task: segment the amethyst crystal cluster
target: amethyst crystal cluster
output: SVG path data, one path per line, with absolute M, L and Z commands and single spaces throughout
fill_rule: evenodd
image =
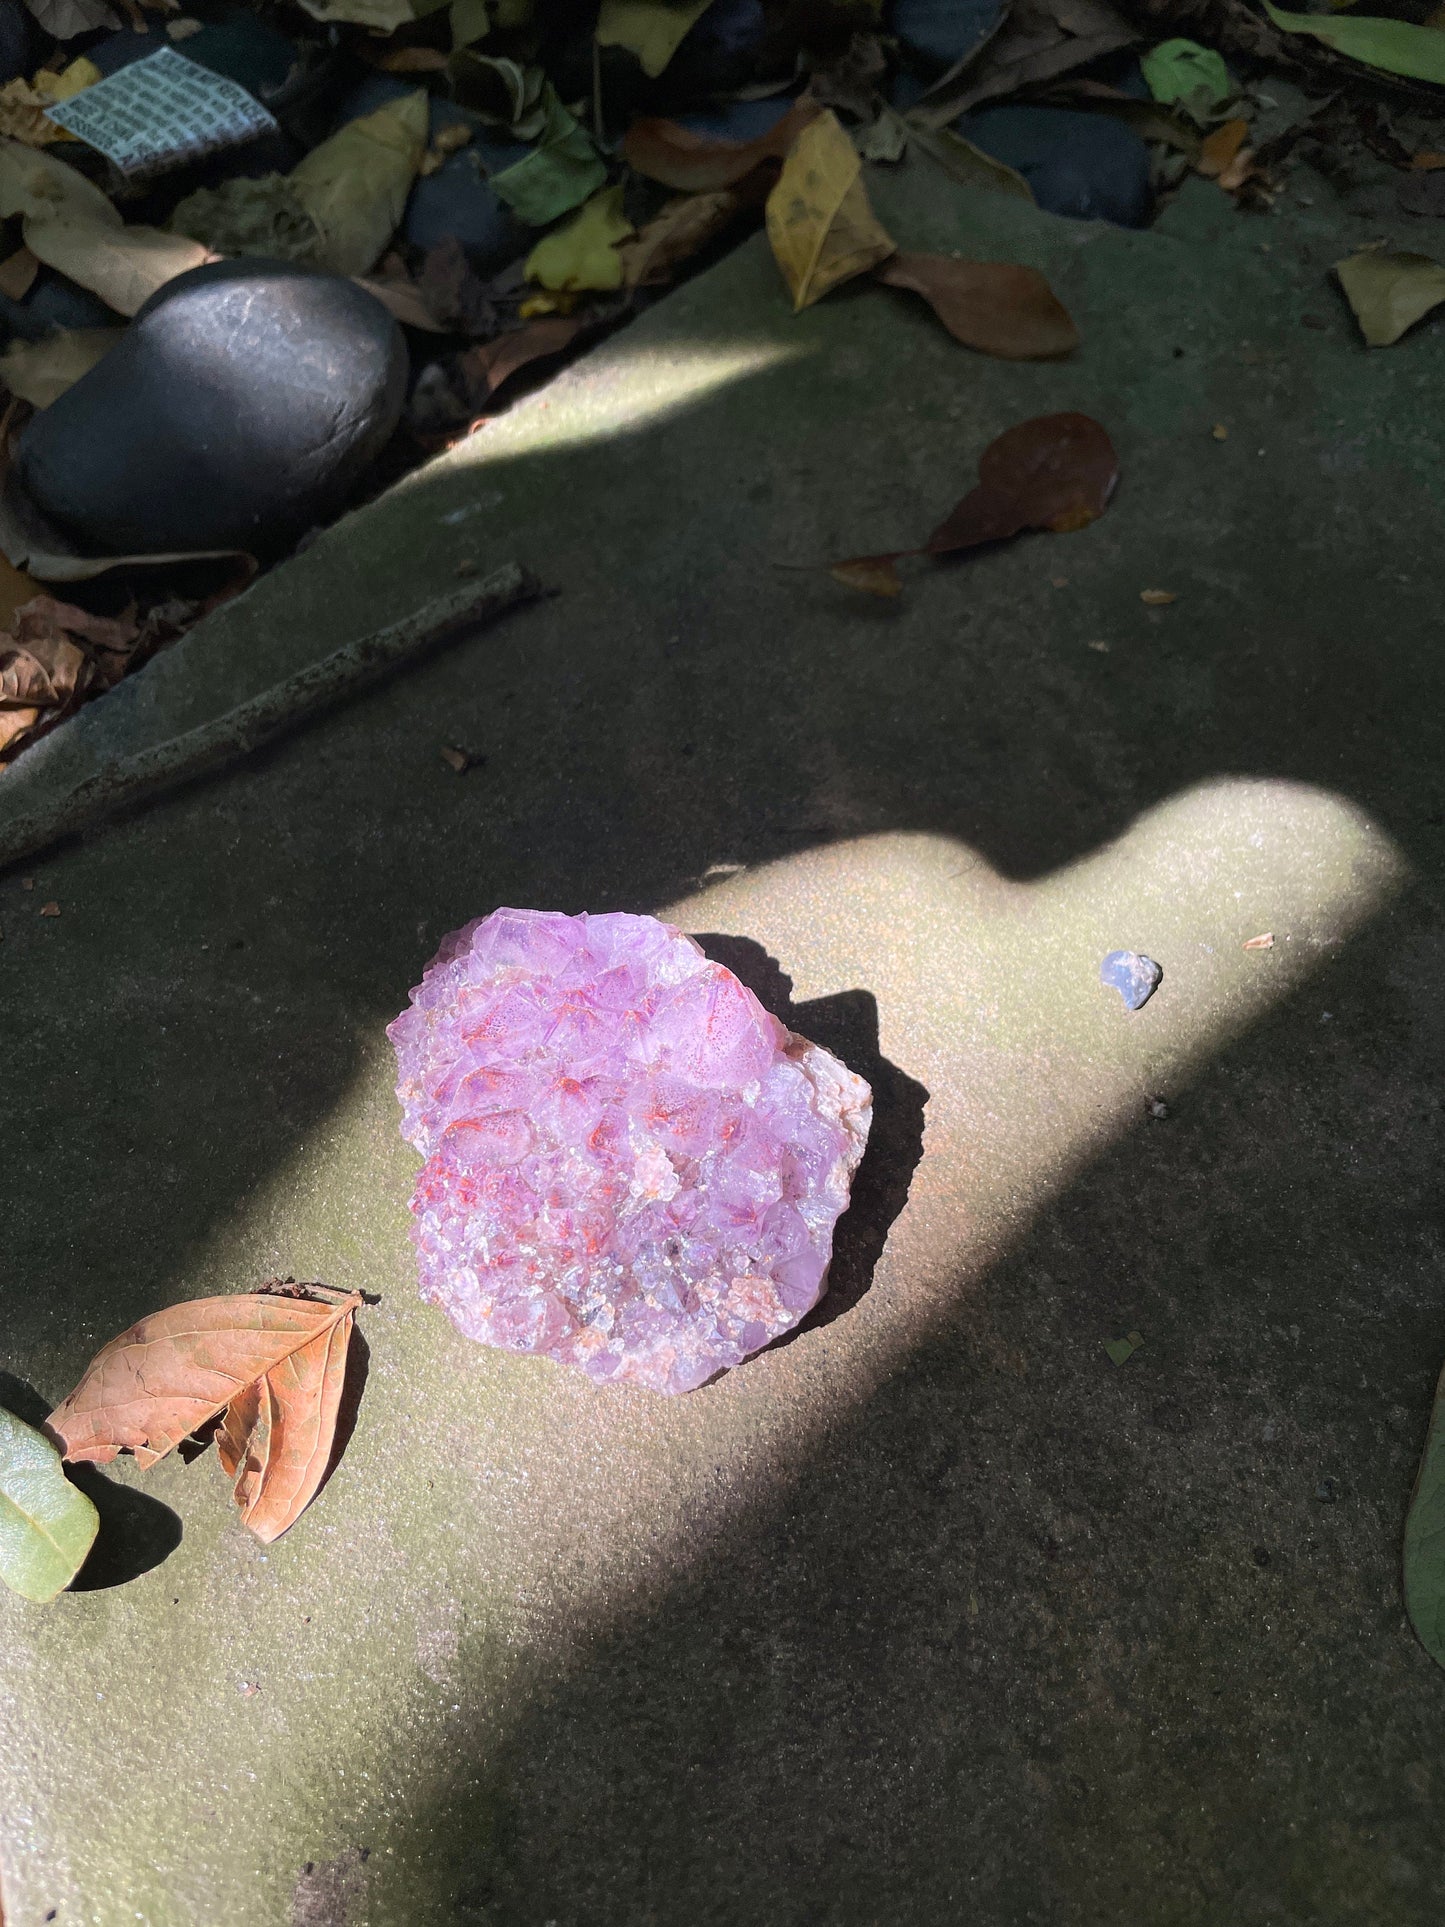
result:
M 669 1393 L 687 1392 L 792 1328 L 824 1293 L 835 1222 L 845 1208 L 872 1117 L 870 1088 L 828 1052 L 787 1031 L 737 979 L 679 930 L 644 915 L 564 915 L 503 908 L 447 937 L 389 1034 L 397 1051 L 404 1134 L 425 1156 L 412 1202 L 422 1297 L 441 1306 L 464 1335 L 514 1352 L 543 1352 L 603 1382 L 629 1381 Z

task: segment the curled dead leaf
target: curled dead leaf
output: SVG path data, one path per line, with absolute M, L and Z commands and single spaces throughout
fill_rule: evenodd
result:
M 122 1451 L 133 1452 L 140 1466 L 149 1467 L 219 1416 L 218 1456 L 233 1485 L 244 1523 L 266 1542 L 280 1536 L 313 1498 L 331 1461 L 351 1335 L 361 1295 L 312 1287 L 262 1291 L 184 1302 L 140 1321 L 99 1351 L 74 1391 L 52 1413 L 45 1429 L 68 1460 L 108 1463 Z
M 941 255 L 898 251 L 873 270 L 885 284 L 913 291 L 927 300 L 950 333 L 966 346 L 1004 359 L 1050 359 L 1069 354 L 1079 343 L 1078 328 L 1041 273 L 1031 268 L 1010 263 L 965 261 Z
M 1152 607 L 1160 607 L 1169 605 L 1177 600 L 1177 593 L 1158 588 L 1149 588 L 1140 591 L 1140 600 L 1146 605 Z
M 1242 947 L 1245 951 L 1264 950 L 1273 948 L 1275 941 L 1273 933 L 1264 933 L 1245 941 Z
M 684 196 L 669 201 L 632 239 L 623 241 L 617 249 L 623 268 L 623 284 L 628 287 L 666 284 L 672 277 L 675 269 L 724 232 L 756 201 L 739 188 L 729 188 Z

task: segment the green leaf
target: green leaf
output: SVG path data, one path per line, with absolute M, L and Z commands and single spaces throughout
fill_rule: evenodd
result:
M 1336 264 L 1334 269 L 1358 321 L 1367 347 L 1392 345 L 1428 312 L 1445 300 L 1445 266 L 1424 254 L 1367 249 Z
M 59 1453 L 45 1436 L 0 1407 L 0 1578 L 10 1589 L 35 1602 L 49 1601 L 71 1582 L 86 1557 L 98 1529 L 99 1518 L 93 1503 L 66 1478 Z
M 1344 16 L 1332 17 L 1283 12 L 1266 0 L 1264 8 L 1275 25 L 1285 32 L 1311 34 L 1338 52 L 1382 71 L 1445 85 L 1445 32 L 1389 18 Z
M 547 93 L 547 119 L 541 143 L 524 159 L 490 177 L 492 187 L 525 224 L 544 227 L 576 207 L 606 183 L 607 170 L 587 134 L 548 86 Z
M 1218 53 L 1186 38 L 1174 38 L 1158 45 L 1142 57 L 1140 66 L 1154 100 L 1166 105 L 1182 102 L 1214 108 L 1230 96 L 1233 89 L 1224 61 Z
M 1445 1372 L 1441 1376 L 1406 1522 L 1403 1553 L 1405 1607 L 1412 1624 L 1425 1649 L 1437 1663 L 1445 1667 Z

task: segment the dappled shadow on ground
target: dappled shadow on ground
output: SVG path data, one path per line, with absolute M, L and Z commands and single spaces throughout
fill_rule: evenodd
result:
M 188 1287 L 197 1253 L 321 1133 L 442 933 L 492 906 L 658 909 L 718 864 L 753 866 L 876 829 L 919 829 L 958 839 L 1007 879 L 1056 874 L 1192 781 L 1235 769 L 1320 784 L 1361 804 L 1412 857 L 1424 888 L 1208 1070 L 1158 1127 L 1143 1118 L 1038 1215 L 1019 1198 L 1014 1251 L 870 1401 L 812 1442 L 788 1483 L 744 1493 L 728 1532 L 566 1665 L 499 1740 L 460 1710 L 435 1803 L 402 1790 L 364 1844 L 400 1871 L 368 1922 L 641 1923 L 1087 1922 L 1419 1921 L 1439 1917 L 1440 1687 L 1401 1632 L 1393 1564 L 1409 1464 L 1438 1357 L 1441 808 L 1436 588 L 1417 560 L 1435 540 L 1435 511 L 1418 476 L 1401 481 L 1387 513 L 1363 486 L 1347 525 L 1310 374 L 1287 361 L 1230 372 L 1232 407 L 1279 430 L 1251 480 L 1182 482 L 1176 427 L 1217 418 L 1216 371 L 1192 360 L 1161 402 L 1168 338 L 1070 371 L 969 365 L 968 463 L 956 413 L 884 409 L 877 379 L 896 340 L 835 343 L 803 434 L 785 370 L 666 421 L 464 475 L 412 478 L 401 541 L 359 539 L 345 566 L 371 591 L 428 541 L 452 570 L 441 519 L 497 485 L 510 503 L 468 525 L 485 560 L 515 553 L 563 592 L 211 785 L 168 800 L 3 888 L 9 1073 L 6 1355 L 53 1403 L 102 1339 Z M 1095 529 L 920 580 L 896 608 L 859 607 L 823 575 L 769 572 L 763 561 L 853 552 L 924 526 L 971 478 L 971 453 L 1009 420 L 1052 406 L 1089 407 L 1115 432 L 1127 481 Z M 842 1226 L 832 1308 L 855 1305 L 906 1189 L 924 1093 L 880 1060 L 863 990 L 802 1005 L 818 1038 L 879 1083 L 885 1157 Z M 1101 1340 L 1137 1327 L 1146 1346 L 1116 1372 Z M 1152 582 L 1186 591 L 1157 621 L 1136 598 Z M 916 380 L 956 395 L 919 337 Z M 438 755 L 446 742 L 486 758 L 460 779 Z M 1377 583 L 1406 576 L 1381 624 Z

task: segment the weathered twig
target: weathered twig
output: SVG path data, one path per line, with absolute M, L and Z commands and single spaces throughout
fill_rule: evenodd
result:
M 0 869 L 125 806 L 229 764 L 435 648 L 543 592 L 539 581 L 519 564 L 509 563 L 481 580 L 450 589 L 408 617 L 344 645 L 208 721 L 132 755 L 118 757 L 67 788 L 8 820 L 0 813 Z M 0 812 L 6 798 L 0 784 Z

